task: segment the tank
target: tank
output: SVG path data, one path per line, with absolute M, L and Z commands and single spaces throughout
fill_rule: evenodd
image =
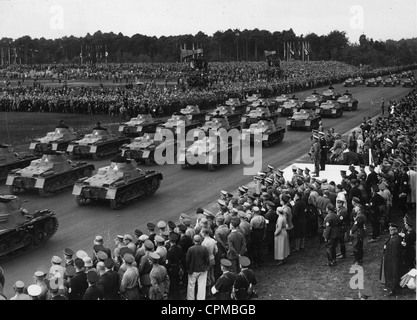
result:
M 375 87 L 380 85 L 377 83 L 375 78 L 370 78 L 368 79 L 367 79 L 365 83 L 367 87 Z
M 119 148 L 126 143 L 130 143 L 130 139 L 126 137 L 115 137 L 115 135 L 110 133 L 108 129 L 104 127 L 102 127 L 100 123 L 97 123 L 97 126 L 93 128 L 93 132 L 85 135 L 82 139 L 71 142 L 68 146 L 67 151 L 73 158 L 92 157 L 95 161 L 106 156 L 114 156 L 119 152 Z
M 242 117 L 240 122 L 241 128 L 241 129 L 245 129 L 249 128 L 250 125 L 257 122 L 260 117 L 266 117 L 271 118 L 275 123 L 277 120 L 279 115 L 278 112 L 278 108 L 276 113 L 271 113 L 270 109 L 268 107 L 262 106 L 258 106 L 260 107 L 256 107 L 256 109 L 252 110 L 247 114 L 243 116 Z
M 383 86 L 386 87 L 394 87 L 396 86 L 396 82 L 392 80 L 394 79 L 391 78 L 390 77 L 386 78 L 383 82 Z
M 282 106 L 279 107 L 277 111 L 283 116 L 291 116 L 295 110 L 302 107 L 302 105 L 298 98 L 297 99 L 294 95 L 292 98 L 288 99 L 288 101 L 284 102 Z
M 78 206 L 84 206 L 94 202 L 103 200 L 109 201 L 111 209 L 120 209 L 123 205 L 132 200 L 142 196 L 149 196 L 155 193 L 160 186 L 163 177 L 161 173 L 154 170 L 149 170 L 143 171 L 137 167 L 136 161 L 129 159 L 124 156 L 119 155 L 112 159 L 110 165 L 105 167 L 99 168 L 97 174 L 91 177 L 79 179 L 74 185 L 72 193 Z
M 34 154 L 39 156 L 43 154 L 44 152 L 52 150 L 53 151 L 66 151 L 68 146 L 69 142 L 77 140 L 77 137 L 72 128 L 65 125 L 62 120 L 59 125 L 56 127 L 54 132 L 48 132 L 46 136 L 40 138 L 35 141 L 30 143 L 29 149 L 33 151 Z
M 28 166 L 32 160 L 39 158 L 32 154 L 28 154 L 26 153 L 22 154 L 18 154 L 14 152 L 14 148 L 10 145 L 4 144 L 0 144 L 0 180 L 6 179 L 8 174 L 12 170 L 22 168 Z
M 187 105 L 187 107 L 180 110 L 180 113 L 187 116 L 191 123 L 200 123 L 200 124 L 205 121 L 205 117 L 207 113 L 208 112 L 204 112 L 200 111 L 200 108 L 196 105 Z
M 232 107 L 235 113 L 238 113 L 243 114 L 245 111 L 245 109 L 248 104 L 248 102 L 246 101 L 240 101 L 239 98 L 229 98 L 225 103 L 226 106 L 228 106 Z
M 282 106 L 284 103 L 290 99 L 290 96 L 286 94 L 283 94 L 275 98 L 275 100 L 278 106 Z
M 324 102 L 330 99 L 337 100 L 341 95 L 340 93 L 336 92 L 334 88 L 331 85 L 327 90 L 323 91 L 322 95 L 323 101 Z
M 180 165 L 182 169 L 188 168 L 194 166 L 207 166 L 209 171 L 213 171 L 222 165 L 227 163 L 221 163 L 226 160 L 228 165 L 233 163 L 233 156 L 239 155 L 239 146 L 225 140 L 220 136 L 207 136 L 202 139 L 195 141 L 192 145 L 185 149 L 185 163 Z
M 312 94 L 306 97 L 302 104 L 303 108 L 318 108 L 323 101 L 324 101 L 322 96 L 314 90 Z
M 48 151 L 39 159 L 31 161 L 30 165 L 24 168 L 12 170 L 7 177 L 6 183 L 9 187 L 9 191 L 13 194 L 17 194 L 32 189 L 37 189 L 40 197 L 50 197 L 57 191 L 74 185 L 75 181 L 81 178 L 90 176 L 95 169 L 93 164 L 89 164 L 81 161 L 74 163 L 69 160 L 67 154 L 63 152 Z
M 246 98 L 246 102 L 251 103 L 261 98 L 261 94 L 256 93 L 254 94 L 248 95 Z
M 182 133 L 181 130 L 185 130 L 185 134 L 190 130 L 202 125 L 204 121 L 204 117 L 201 121 L 194 121 L 196 122 L 191 121 L 187 115 L 182 114 L 178 113 L 174 113 L 166 122 L 162 124 L 157 126 L 156 132 L 160 132 L 162 129 L 166 129 L 171 130 L 174 134 L 178 134 Z
M 343 107 L 336 101 L 338 100 L 329 99 L 328 100 L 322 103 L 319 108 L 316 109 L 315 112 L 322 117 L 329 117 L 334 118 L 341 117 L 343 114 Z
M 354 79 L 354 80 L 356 84 L 365 84 L 365 79 L 361 76 L 359 76 Z
M 377 76 L 375 80 L 378 85 L 381 84 L 383 84 L 383 78 L 380 76 L 378 76 L 378 78 Z
M 236 115 L 229 115 L 229 116 L 217 114 L 211 118 L 211 120 L 205 122 L 205 124 L 201 127 L 198 128 L 203 131 L 208 135 L 210 131 L 214 131 L 216 132 L 220 129 L 222 128 L 226 130 L 235 129 L 240 129 L 240 117 L 236 117 Z M 194 138 L 198 138 L 199 131 L 194 131 Z
M 242 141 L 251 143 L 255 142 L 255 134 L 257 133 L 262 134 L 262 140 L 256 142 L 262 142 L 263 146 L 268 148 L 274 144 L 282 142 L 284 138 L 285 132 L 285 128 L 281 127 L 277 127 L 273 120 L 266 118 L 261 118 L 257 123 L 251 124 L 249 128 L 242 130 L 241 137 Z
M 55 234 L 58 228 L 59 223 L 53 212 L 48 209 L 38 210 L 33 213 L 29 214 L 27 210 L 23 208 L 20 198 L 14 195 L 0 195 L 0 261 L 4 261 L 41 246 Z
M 268 99 L 262 98 L 260 98 L 252 102 L 246 106 L 246 113 L 248 113 L 252 110 L 254 110 L 258 107 L 266 107 L 272 112 L 276 112 L 276 110 L 278 107 L 278 105 L 276 101 Z
M 347 90 L 337 101 L 342 107 L 344 111 L 354 111 L 358 109 L 358 100 L 353 97 L 352 96 Z
M 406 87 L 414 87 L 415 85 L 415 81 L 414 83 L 413 79 L 409 78 L 404 78 L 403 81 L 403 85 L 401 86 Z
M 138 114 L 138 116 L 130 119 L 131 120 L 119 126 L 118 130 L 122 136 L 131 137 L 137 137 L 142 135 L 146 133 L 155 133 L 158 125 L 163 123 L 163 120 L 154 119 L 151 115 L 147 114 Z
M 206 115 L 205 121 L 209 121 L 216 117 L 224 118 L 227 123 L 228 123 L 230 127 L 238 127 L 240 123 L 240 121 L 242 117 L 242 113 L 236 113 L 232 106 L 219 106 L 212 112 Z M 205 125 L 204 123 L 203 128 Z
M 353 78 L 349 78 L 347 79 L 343 82 L 343 86 L 346 87 L 355 87 L 356 85 L 356 83 L 354 79 Z
M 319 123 L 321 120 L 321 116 L 317 115 L 313 110 L 299 109 L 290 117 L 288 117 L 286 121 L 287 131 L 295 129 L 302 130 L 306 130 L 310 131 L 313 129 L 318 129 L 319 127 Z

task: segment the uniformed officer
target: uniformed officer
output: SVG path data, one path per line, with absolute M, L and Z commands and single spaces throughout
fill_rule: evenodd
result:
M 336 249 L 339 237 L 339 220 L 335 212 L 335 208 L 332 204 L 328 204 L 326 208 L 327 215 L 324 219 L 324 224 L 325 228 L 323 234 L 324 239 L 326 244 L 327 258 L 328 262 L 328 266 L 334 266 L 336 263 Z
M 159 230 L 159 234 L 166 242 L 168 239 L 169 235 L 169 231 L 167 229 L 167 223 L 164 221 L 162 220 L 157 223 L 157 226 Z
M 327 144 L 326 138 L 325 137 L 325 133 L 320 131 L 318 134 L 319 134 L 320 152 L 320 170 L 325 170 L 325 165 L 327 161 L 327 156 L 329 147 Z
M 319 177 L 320 168 L 320 164 L 321 156 L 320 149 L 319 136 L 317 135 L 313 135 L 313 143 L 310 149 L 309 156 L 310 154 L 311 159 L 314 164 L 315 168 L 315 172 L 313 172 L 314 176 L 315 177 Z
M 232 262 L 227 259 L 221 259 L 220 263 L 221 263 L 222 274 L 216 282 L 214 286 L 212 287 L 211 291 L 213 295 L 216 295 L 217 300 L 232 300 L 231 295 L 232 291 L 236 278 L 236 274 L 229 271 L 232 266 Z
M 361 210 L 360 210 L 356 213 L 356 217 L 354 218 L 354 222 L 353 226 L 350 231 L 350 236 L 353 236 L 353 241 L 352 245 L 353 245 L 354 256 L 355 258 L 354 263 L 360 264 L 362 263 L 363 255 L 363 239 L 365 235 L 365 231 L 364 229 L 366 221 L 365 215 L 363 214 Z
M 345 236 L 345 235 L 348 230 L 350 224 L 349 222 L 349 218 L 347 210 L 348 209 L 344 206 L 345 202 L 343 199 L 337 199 L 336 202 L 336 213 L 338 218 L 339 224 L 339 234 L 340 252 L 337 256 L 337 258 L 342 259 L 346 257 Z
M 167 271 L 165 267 L 159 264 L 161 257 L 155 252 L 149 252 L 149 258 L 152 265 L 152 268 L 150 272 L 150 282 L 151 284 L 149 290 L 149 300 L 167 300 L 170 284 L 170 279 L 168 275 Z
M 255 292 L 254 287 L 257 283 L 256 277 L 253 271 L 249 267 L 251 262 L 250 259 L 245 256 L 239 257 L 239 261 L 241 269 L 240 273 L 236 277 L 234 285 L 234 295 L 236 300 L 249 300 L 254 297 Z
M 149 235 L 149 240 L 153 242 L 156 235 L 155 231 L 156 225 L 154 223 L 150 222 L 148 223 L 147 224 L 147 228 Z
M 41 290 L 40 294 L 37 297 L 38 300 L 46 300 L 47 298 L 48 290 L 47 286 L 45 282 L 45 276 L 46 276 L 45 272 L 41 271 L 36 271 L 34 274 L 34 283 L 40 286 Z
M 42 288 L 38 285 L 37 284 L 33 284 L 29 286 L 27 290 L 28 292 L 28 294 L 32 300 L 42 300 L 39 298 L 42 292 Z
M 179 235 L 175 232 L 171 232 L 169 236 L 169 240 L 170 244 L 169 248 L 167 252 L 166 266 L 168 274 L 170 281 L 169 293 L 168 294 L 169 298 L 175 300 L 180 300 L 180 282 L 183 275 L 184 271 L 181 260 L 182 256 L 182 250 L 178 243 L 179 239 Z
M 65 262 L 65 268 L 69 266 L 70 265 L 74 266 L 74 261 L 73 259 L 74 251 L 69 248 L 65 248 L 63 251 Z

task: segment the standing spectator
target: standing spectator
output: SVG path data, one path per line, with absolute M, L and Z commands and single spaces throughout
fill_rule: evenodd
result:
M 92 270 L 88 271 L 87 276 L 88 287 L 83 296 L 83 300 L 103 300 L 104 296 L 103 293 L 102 288 L 97 285 L 99 280 L 99 276 L 96 271 Z
M 267 227 L 266 220 L 263 216 L 259 214 L 259 208 L 254 206 L 253 211 L 254 215 L 250 221 L 251 228 L 250 243 L 250 255 L 255 267 L 260 267 L 263 259 L 263 240 L 265 236 L 265 232 Z
M 31 300 L 29 295 L 28 295 L 24 293 L 25 285 L 22 281 L 16 281 L 13 288 L 16 295 L 9 299 L 12 300 Z
M 220 263 L 221 263 L 222 274 L 213 286 L 211 290 L 211 294 L 216 295 L 217 300 L 231 300 L 231 295 L 232 291 L 236 278 L 236 274 L 230 271 L 232 264 L 230 260 L 226 259 L 221 259 Z
M 167 257 L 166 262 L 167 270 L 170 281 L 169 293 L 168 294 L 169 299 L 178 300 L 180 299 L 180 284 L 181 280 L 180 269 L 183 273 L 182 261 L 181 263 L 182 254 L 182 250 L 178 243 L 179 236 L 176 232 L 171 232 L 169 236 L 169 241 L 170 245 L 167 253 Z
M 152 269 L 150 273 L 150 279 L 151 285 L 149 291 L 149 300 L 167 300 L 170 284 L 170 280 L 165 267 L 159 264 L 161 257 L 155 252 L 151 252 L 149 255 L 150 260 L 152 265 Z
M 403 218 L 405 230 L 399 235 L 403 238 L 402 244 L 404 248 L 404 262 L 406 271 L 410 271 L 412 269 L 416 267 L 416 237 L 415 224 L 415 220 L 408 215 Z
M 311 174 L 314 174 L 313 178 L 314 177 L 319 177 L 320 167 L 320 159 L 321 161 L 320 153 L 320 149 L 319 138 L 317 135 L 313 135 L 313 143 L 310 149 L 309 154 L 314 165 L 315 171 Z
M 126 265 L 126 270 L 123 275 L 121 281 L 119 290 L 123 297 L 127 300 L 139 300 L 139 290 L 140 284 L 139 275 L 139 271 L 137 267 L 133 266 L 135 259 L 131 253 L 127 253 L 123 255 L 123 259 Z
M 47 300 L 48 290 L 46 283 L 45 282 L 45 278 L 46 274 L 42 271 L 36 271 L 34 274 L 34 284 L 35 284 L 41 287 L 41 292 L 38 297 L 39 300 Z
M 336 201 L 336 212 L 338 220 L 339 230 L 339 237 L 338 241 L 340 245 L 340 253 L 335 257 L 343 260 L 346 256 L 346 252 L 345 241 L 346 233 L 350 225 L 350 222 L 348 216 L 347 209 L 345 205 L 344 206 L 345 202 L 343 199 L 340 199 Z
M 278 218 L 278 216 L 276 212 L 276 207 L 275 203 L 271 201 L 266 201 L 267 211 L 265 215 L 266 222 L 265 241 L 267 246 L 268 254 L 269 255 L 273 255 L 274 251 L 274 235 L 276 224 L 276 222 Z M 256 266 L 256 264 L 253 265 Z M 253 238 L 252 241 L 253 243 Z
M 327 214 L 324 219 L 324 232 L 323 236 L 326 244 L 326 250 L 327 256 L 328 266 L 334 266 L 336 263 L 336 250 L 338 242 L 339 236 L 340 238 L 339 231 L 339 220 L 336 214 L 336 210 L 333 204 L 328 204 L 326 208 L 326 212 Z
M 160 235 L 156 235 L 155 238 L 155 253 L 157 253 L 160 257 L 159 265 L 165 265 L 165 263 L 167 255 L 167 249 L 165 246 L 165 239 Z
M 230 226 L 231 231 L 227 239 L 228 243 L 228 247 L 227 258 L 232 262 L 232 266 L 230 267 L 230 271 L 237 273 L 239 268 L 238 261 L 239 257 L 245 255 L 247 250 L 246 247 L 245 239 L 242 233 L 237 230 L 240 223 L 240 219 L 236 217 L 233 217 Z
M 286 217 L 283 207 L 278 207 L 277 210 L 278 217 L 276 225 L 275 234 L 274 232 L 275 239 L 274 259 L 278 261 L 278 266 L 279 266 L 285 263 L 286 259 L 290 253 L 290 245 L 286 229 L 287 226 Z
M 390 290 L 387 296 L 392 296 L 396 295 L 399 288 L 399 285 L 402 274 L 401 275 L 402 257 L 403 259 L 402 253 L 403 249 L 401 243 L 401 238 L 398 234 L 398 227 L 396 224 L 390 223 L 389 228 L 390 237 L 389 238 L 384 245 L 383 253 L 380 271 L 380 279 L 381 283 L 385 285 L 386 288 Z
M 187 300 L 195 300 L 195 286 L 197 282 L 197 300 L 205 300 L 206 294 L 207 271 L 209 268 L 209 253 L 206 247 L 203 247 L 201 244 L 203 240 L 200 235 L 195 235 L 193 239 L 195 244 L 189 248 L 187 254 L 186 259 L 186 263 L 188 275 Z
M 366 222 L 366 220 L 365 216 L 362 211 L 359 210 L 356 214 L 353 226 L 350 231 L 350 236 L 354 237 L 353 238 L 353 242 L 352 243 L 353 247 L 354 257 L 355 258 L 354 263 L 360 264 L 362 263 L 363 255 L 363 241 L 365 234 L 365 230 L 364 230 Z
M 378 189 L 379 188 L 375 187 L 371 189 L 371 198 L 370 202 L 371 210 L 370 217 L 372 229 L 372 238 L 367 242 L 374 242 L 378 241 L 380 235 L 381 227 L 380 223 L 381 215 L 381 208 L 385 203 L 385 201 L 379 193 L 378 195 Z
M 84 262 L 81 258 L 76 258 L 74 262 L 76 271 L 76 273 L 72 279 L 71 280 L 71 290 L 69 293 L 69 300 L 82 300 L 83 297 L 85 292 L 88 287 L 87 279 L 87 275 L 85 272 L 84 266 Z
M 99 281 L 99 285 L 103 291 L 104 300 L 119 300 L 120 296 L 118 292 L 119 290 L 120 277 L 118 273 L 113 270 L 114 266 L 114 262 L 112 258 L 107 258 L 104 262 L 105 268 L 105 272 L 100 276 Z
M 214 268 L 215 264 L 215 257 L 217 254 L 218 249 L 217 248 L 216 240 L 215 240 L 211 237 L 210 236 L 210 232 L 208 228 L 204 227 L 201 231 L 200 233 L 203 238 L 202 246 L 206 247 L 208 249 L 209 255 L 209 268 L 207 271 L 207 278 L 206 289 L 209 289 L 215 282 Z
M 306 205 L 302 197 L 302 193 L 299 191 L 297 191 L 294 196 L 294 201 L 295 201 L 294 205 L 292 209 L 292 220 L 294 228 L 293 227 L 294 247 L 294 253 L 304 249 L 305 244 L 306 228 Z
M 251 300 L 253 292 L 255 292 L 254 286 L 257 284 L 257 280 L 255 274 L 252 270 L 248 268 L 251 262 L 248 257 L 243 256 L 239 260 L 241 271 L 236 277 L 234 285 L 234 292 L 236 300 Z

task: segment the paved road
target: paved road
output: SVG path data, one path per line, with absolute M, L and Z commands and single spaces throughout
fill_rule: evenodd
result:
M 38 269 L 48 271 L 52 255 L 62 256 L 62 248 L 69 247 L 75 251 L 80 249 L 92 253 L 92 241 L 95 235 L 100 234 L 105 238 L 106 245 L 113 249 L 114 245 L 113 240 L 117 234 L 133 233 L 136 228 L 146 231 L 146 223 L 151 221 L 155 223 L 162 219 L 166 221 L 177 221 L 181 212 L 193 214 L 199 206 L 206 207 L 218 199 L 219 191 L 223 189 L 234 192 L 239 185 L 245 184 L 252 180 L 252 177 L 243 175 L 244 165 L 233 165 L 222 167 L 214 172 L 209 172 L 203 168 L 182 170 L 179 165 L 166 165 L 155 168 L 163 173 L 164 179 L 159 190 L 150 198 L 144 198 L 134 202 L 118 211 L 113 211 L 106 205 L 100 205 L 85 207 L 78 207 L 75 202 L 70 190 L 61 193 L 49 199 L 40 199 L 36 193 L 22 195 L 22 199 L 29 200 L 23 205 L 31 212 L 37 209 L 49 208 L 55 212 L 60 224 L 57 233 L 44 246 L 2 264 L 6 277 L 5 295 L 11 297 L 13 283 L 18 280 L 22 280 L 27 284 L 32 282 L 32 274 Z M 339 119 L 323 119 L 324 129 L 334 127 L 336 131 L 343 134 L 359 124 L 365 116 L 375 117 L 380 111 L 379 103 L 382 96 L 387 102 L 391 99 L 398 99 L 411 90 L 403 87 L 387 88 L 383 87 L 367 88 L 363 86 L 348 89 L 359 102 L 359 109 L 354 112 L 347 112 Z M 263 149 L 263 169 L 269 164 L 277 167 L 284 168 L 308 152 L 310 144 L 310 133 L 305 131 L 291 131 L 286 134 L 283 142 L 268 149 Z M 311 89 L 295 94 L 302 100 L 313 91 Z M 108 164 L 108 161 L 95 161 L 96 169 Z M 339 84 L 333 87 L 342 94 L 346 89 Z M 7 189 L 3 184 L 0 188 L 0 193 L 7 193 Z M 279 124 L 285 126 L 285 118 L 279 118 Z M 316 89 L 321 93 L 326 87 Z

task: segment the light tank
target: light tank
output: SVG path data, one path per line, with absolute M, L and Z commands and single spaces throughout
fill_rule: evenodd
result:
M 0 180 L 6 179 L 8 174 L 11 170 L 22 168 L 28 166 L 32 160 L 39 158 L 32 154 L 19 154 L 14 152 L 14 148 L 10 145 L 4 144 L 0 144 Z
M 384 80 L 383 81 L 383 86 L 386 87 L 394 87 L 396 86 L 396 82 L 391 78 L 389 77 Z
M 269 147 L 274 144 L 282 142 L 284 138 L 285 132 L 285 128 L 279 127 L 274 123 L 274 121 L 268 118 L 261 118 L 257 123 L 251 124 L 248 129 L 243 129 L 241 135 L 241 139 L 246 142 L 251 142 L 249 143 L 255 142 L 255 134 L 261 134 L 261 140 L 256 142 L 262 142 L 263 147 Z
M 354 111 L 358 109 L 358 100 L 351 95 L 347 90 L 337 101 L 342 107 L 344 111 Z
M 276 97 L 275 100 L 278 106 L 282 106 L 284 103 L 290 99 L 290 96 L 287 94 L 281 94 L 281 95 Z
M 190 130 L 202 125 L 204 121 L 204 117 L 201 121 L 191 121 L 187 115 L 182 114 L 178 113 L 174 113 L 164 124 L 158 125 L 156 132 L 160 132 L 162 129 L 166 129 L 172 131 L 174 135 L 178 134 L 182 134 L 181 130 L 185 130 L 185 134 Z
M 142 196 L 148 196 L 154 194 L 159 187 L 163 177 L 161 173 L 154 170 L 143 171 L 137 167 L 137 163 L 135 161 L 119 155 L 112 159 L 110 165 L 105 167 L 99 168 L 97 174 L 89 178 L 82 178 L 75 182 L 72 193 L 75 197 L 76 203 L 80 206 L 84 206 L 92 202 L 103 200 L 109 201 L 111 209 L 118 209 L 129 201 Z
M 293 97 L 287 100 L 289 101 L 284 102 L 283 105 L 279 107 L 277 111 L 283 116 L 290 116 L 293 114 L 294 110 L 302 107 L 302 105 L 298 98 L 295 97 L 295 96 L 291 96 Z
M 260 107 L 256 107 L 256 109 L 252 110 L 247 114 L 243 116 L 242 117 L 240 123 L 241 129 L 245 129 L 249 128 L 250 125 L 257 122 L 258 121 L 260 117 L 266 117 L 270 118 L 275 122 L 276 122 L 279 116 L 278 111 L 278 109 L 276 113 L 271 113 L 270 109 L 268 107 L 264 106 L 258 106 Z
M 30 143 L 29 149 L 33 151 L 34 154 L 39 156 L 43 154 L 44 152 L 49 151 L 66 151 L 68 146 L 71 141 L 77 140 L 77 136 L 74 132 L 73 129 L 64 124 L 62 120 L 59 125 L 56 127 L 54 132 L 48 132 L 46 136 L 40 138 L 35 141 Z
M 238 113 L 243 114 L 248 103 L 247 101 L 240 101 L 239 98 L 229 98 L 229 99 L 225 101 L 225 105 L 230 106 L 232 107 L 235 113 Z
M 336 92 L 334 88 L 331 86 L 326 90 L 324 90 L 322 94 L 323 102 L 324 102 L 330 99 L 331 100 L 337 100 L 341 95 L 340 93 Z
M 312 94 L 306 97 L 302 104 L 303 108 L 310 108 L 314 109 L 319 107 L 322 102 L 324 101 L 322 96 L 314 90 Z
M 356 86 L 356 82 L 353 78 L 349 78 L 347 79 L 343 82 L 343 86 L 346 87 L 354 87 Z
M 321 117 L 318 115 L 312 110 L 301 109 L 294 112 L 294 114 L 290 117 L 288 117 L 286 121 L 287 131 L 295 129 L 301 130 L 299 129 L 311 131 L 313 129 L 318 129 L 319 127 L 319 122 L 321 121 Z
M 187 107 L 180 110 L 180 113 L 187 116 L 191 123 L 200 123 L 204 122 L 207 112 L 201 112 L 199 106 L 195 105 L 187 105 Z
M 154 119 L 151 115 L 147 114 L 138 114 L 138 116 L 130 119 L 131 120 L 121 125 L 120 125 L 118 129 L 122 136 L 131 137 L 137 137 L 142 135 L 146 133 L 155 133 L 157 126 L 163 122 L 162 120 Z
M 97 160 L 106 156 L 113 156 L 117 154 L 121 146 L 127 143 L 130 143 L 130 139 L 126 137 L 116 137 L 113 133 L 112 135 L 106 127 L 102 127 L 100 123 L 97 123 L 97 126 L 93 128 L 93 132 L 85 135 L 82 139 L 72 142 L 68 145 L 67 152 L 69 152 L 71 156 L 79 158 L 89 156 L 96 160 Z
M 13 194 L 17 194 L 30 189 L 37 189 L 40 196 L 45 197 L 51 196 L 57 191 L 74 185 L 75 181 L 81 178 L 90 176 L 95 169 L 93 164 L 88 164 L 85 162 L 80 162 L 74 163 L 69 160 L 66 153 L 62 152 L 55 152 L 51 151 L 46 153 L 39 159 L 31 161 L 30 165 L 24 168 L 12 170 L 7 177 L 6 183 L 9 187 L 9 191 Z
M 372 77 L 372 78 L 367 79 L 365 83 L 367 87 L 375 87 L 379 86 L 379 83 L 377 83 L 375 78 Z
M 322 103 L 319 108 L 316 109 L 315 112 L 322 117 L 329 117 L 334 118 L 341 117 L 343 114 L 343 108 L 337 101 L 332 99 L 328 99 L 328 100 Z
M 22 207 L 20 198 L 14 195 L 0 195 L 0 261 L 4 261 L 41 246 L 56 233 L 59 224 L 57 219 L 52 211 L 48 209 L 38 210 L 33 213 L 29 214 L 27 210 Z

